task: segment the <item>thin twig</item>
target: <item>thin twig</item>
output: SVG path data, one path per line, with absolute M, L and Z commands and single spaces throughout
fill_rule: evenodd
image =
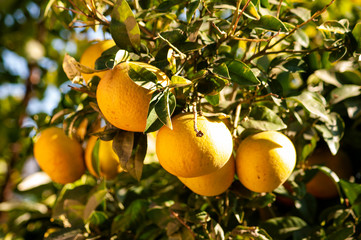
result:
M 277 15 L 276 15 L 278 19 L 279 17 L 281 8 L 283 0 L 280 0 L 277 10 Z
M 166 39 L 165 38 L 160 35 L 162 34 L 158 34 L 158 37 L 162 39 L 164 41 L 171 47 L 180 55 L 181 59 L 185 59 L 186 57 L 186 55 L 177 48 L 171 43 Z
M 243 13 L 248 6 L 251 0 L 247 0 L 246 4 L 245 4 L 240 13 L 238 13 L 239 8 L 237 8 L 237 18 L 234 24 L 233 23 L 233 28 L 229 35 L 233 35 L 235 33 L 238 23 L 240 19 L 243 14 Z
M 175 212 L 171 210 L 170 213 L 171 211 L 172 216 L 173 216 L 184 226 L 189 230 L 193 237 L 194 239 L 196 236 L 196 235 L 192 229 L 179 217 L 178 213 Z

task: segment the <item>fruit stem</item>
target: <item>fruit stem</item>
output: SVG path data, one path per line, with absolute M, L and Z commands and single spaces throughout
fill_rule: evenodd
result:
M 191 104 L 193 105 L 194 121 L 194 129 L 196 133 L 197 138 L 198 137 L 202 137 L 204 135 L 203 132 L 197 129 L 197 104 L 195 101 Z
M 237 128 L 239 121 L 241 110 L 241 108 L 242 104 L 240 102 L 237 106 L 236 110 L 234 123 L 233 126 L 233 137 L 236 137 L 237 133 Z

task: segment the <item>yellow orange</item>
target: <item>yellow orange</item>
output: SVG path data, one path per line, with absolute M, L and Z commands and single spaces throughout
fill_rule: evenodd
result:
M 79 142 L 68 137 L 61 128 L 51 127 L 42 131 L 34 143 L 34 156 L 42 170 L 48 174 L 51 179 L 55 182 L 63 184 L 70 183 L 80 178 L 85 171 L 85 167 L 82 148 Z
M 168 81 L 168 78 L 165 74 L 155 67 L 151 65 L 143 63 L 127 62 L 123 62 L 114 67 L 113 69 L 108 71 L 101 80 L 97 88 L 96 96 L 99 107 L 104 116 L 110 123 L 118 128 L 128 131 L 137 132 L 143 132 L 145 129 L 149 105 L 152 95 L 152 91 L 136 84 L 129 76 L 130 64 L 135 64 L 145 68 L 154 73 L 160 82 Z
M 213 172 L 209 174 L 197 177 L 192 178 L 188 178 L 178 177 L 181 182 L 185 185 L 191 190 L 196 193 L 205 196 L 214 196 L 219 195 L 226 191 L 229 188 L 233 181 L 235 173 L 235 161 L 232 155 L 228 162 L 220 169 Z
M 117 155 L 114 151 L 112 147 L 112 141 L 107 141 L 99 140 L 98 156 L 100 176 L 102 176 L 109 180 L 114 179 L 118 173 L 122 172 L 122 168 L 120 166 L 119 159 Z M 95 170 L 93 160 L 93 155 L 94 147 L 98 138 L 94 136 L 91 136 L 88 141 L 85 151 L 85 160 L 86 166 L 89 171 L 94 177 L 100 177 Z
M 197 129 L 201 131 L 205 134 L 201 137 L 196 136 L 194 128 L 194 119 L 193 114 L 186 113 L 180 114 L 172 118 L 173 130 L 164 126 L 159 130 L 156 141 L 156 153 L 159 161 L 163 168 L 175 176 L 188 178 L 192 177 L 196 177 L 209 174 L 223 167 L 229 159 L 232 153 L 233 143 L 231 133 L 222 121 L 211 121 L 203 116 L 197 116 Z
M 88 67 L 92 69 L 95 69 L 95 63 L 97 59 L 101 56 L 103 52 L 114 46 L 115 46 L 115 42 L 112 40 L 105 40 L 93 44 L 88 47 L 83 53 L 80 59 L 80 64 L 81 64 Z M 82 73 L 82 75 L 86 83 L 88 83 L 93 76 L 97 76 L 100 78 L 102 78 L 106 72 L 107 71 L 100 71 L 102 72 L 98 72 L 90 74 Z
M 241 183 L 247 188 L 255 192 L 270 192 L 285 182 L 292 172 L 296 163 L 296 152 L 293 144 L 290 139 L 281 133 L 274 131 L 266 131 L 249 136 L 241 142 L 237 150 L 236 161 L 236 172 Z

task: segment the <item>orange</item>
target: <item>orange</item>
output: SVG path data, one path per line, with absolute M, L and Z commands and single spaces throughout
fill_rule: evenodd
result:
M 129 77 L 130 64 L 135 64 L 145 68 L 154 73 L 157 77 L 159 81 L 163 82 L 168 81 L 168 77 L 165 74 L 155 67 L 149 64 L 132 62 L 123 62 L 114 67 L 113 69 L 108 71 L 101 80 L 97 88 L 96 94 L 98 105 L 106 120 L 116 127 L 127 131 L 138 132 L 142 132 L 145 130 L 150 100 L 153 92 L 137 84 Z
M 34 143 L 34 156 L 42 170 L 48 174 L 51 179 L 55 182 L 63 184 L 70 183 L 80 178 L 85 171 L 85 166 L 83 156 L 83 152 L 81 144 L 75 140 L 68 137 L 61 128 L 51 127 L 42 131 Z
M 307 163 L 308 166 L 317 165 L 323 165 L 327 167 L 335 173 L 336 173 L 338 177 L 344 179 L 348 179 L 352 174 L 352 166 L 349 158 L 344 152 L 340 151 L 335 155 L 332 155 L 327 147 L 316 148 L 316 149 L 312 155 L 308 158 Z M 314 196 L 318 198 L 325 198 L 323 199 L 332 198 L 338 196 L 336 184 L 329 176 L 322 172 L 318 172 L 306 185 L 307 192 Z
M 160 129 L 157 135 L 156 144 L 156 153 L 159 161 L 163 168 L 170 173 L 178 177 L 183 177 L 188 178 L 193 177 L 197 177 L 211 173 L 223 167 L 229 159 L 232 153 L 233 144 L 231 134 L 227 127 L 221 120 L 217 121 L 211 121 L 203 116 L 197 116 L 197 129 L 201 131 L 205 134 L 201 137 L 196 136 L 194 128 L 194 114 L 186 113 L 180 114 L 172 118 L 173 131 L 165 125 Z
M 248 189 L 255 192 L 271 192 L 286 181 L 294 169 L 296 162 L 296 152 L 293 144 L 289 138 L 283 134 L 275 131 L 265 131 L 249 136 L 241 142 L 237 150 L 236 161 L 236 169 L 240 182 Z
M 112 40 L 104 40 L 91 45 L 84 51 L 80 59 L 80 64 L 81 64 L 92 69 L 95 69 L 95 63 L 97 59 L 101 56 L 103 52 L 114 46 L 115 46 L 115 42 Z M 82 73 L 82 75 L 86 83 L 88 83 L 93 76 L 97 76 L 100 78 L 102 78 L 106 72 L 107 71 L 100 71 L 102 72 L 91 73 L 93 74 L 88 74 Z
M 99 162 L 100 176 L 104 177 L 108 180 L 114 179 L 122 170 L 120 166 L 119 159 L 117 155 L 114 151 L 112 147 L 112 141 L 107 141 L 99 140 L 98 156 Z M 85 160 L 86 166 L 90 173 L 95 177 L 99 177 L 95 170 L 93 160 L 92 154 L 93 154 L 94 147 L 98 138 L 94 136 L 91 136 L 88 141 L 85 151 Z
M 207 196 L 214 196 L 219 195 L 226 191 L 229 188 L 233 181 L 235 173 L 235 161 L 232 155 L 228 162 L 220 169 L 213 172 L 209 174 L 197 177 L 192 178 L 188 178 L 178 177 L 181 182 L 194 192 L 200 195 Z

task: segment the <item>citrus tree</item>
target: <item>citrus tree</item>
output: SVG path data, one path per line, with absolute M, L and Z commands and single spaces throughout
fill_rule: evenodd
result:
M 280 0 L 196 0 L 174 1 L 152 0 L 143 1 L 107 0 L 52 0 L 44 2 L 27 0 L 0 3 L 1 36 L 0 135 L 1 190 L 0 203 L 1 223 L 0 236 L 6 239 L 356 239 L 360 234 L 360 201 L 361 107 L 360 91 L 361 81 L 360 57 L 361 49 L 361 7 L 357 1 L 318 0 L 312 1 Z M 42 100 L 46 103 L 56 102 L 56 106 L 47 111 L 41 107 L 32 107 Z M 17 96 L 14 89 L 21 87 L 23 95 Z M 25 67 L 24 74 L 17 67 L 22 62 Z

